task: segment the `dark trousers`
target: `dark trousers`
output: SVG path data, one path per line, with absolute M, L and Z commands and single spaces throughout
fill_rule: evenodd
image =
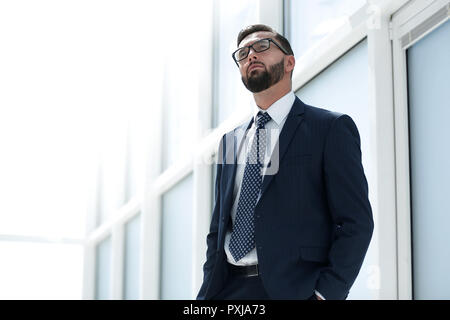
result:
M 219 293 L 211 298 L 211 300 L 267 300 L 271 299 L 268 295 L 263 285 L 262 280 L 260 276 L 256 276 L 246 277 L 241 275 L 237 275 L 230 272 L 228 272 L 227 280 L 225 285 Z M 315 294 L 305 300 L 317 300 Z
M 258 276 L 245 277 L 241 275 L 237 275 L 229 273 L 226 283 L 224 287 L 216 296 L 212 297 L 213 300 L 266 300 L 270 299 L 264 288 L 261 278 Z

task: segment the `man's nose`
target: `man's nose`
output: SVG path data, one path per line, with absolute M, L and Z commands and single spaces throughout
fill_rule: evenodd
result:
M 248 59 L 248 60 L 257 59 L 257 53 L 253 48 L 249 48 Z

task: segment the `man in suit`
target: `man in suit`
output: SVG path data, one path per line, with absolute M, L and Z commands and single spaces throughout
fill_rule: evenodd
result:
M 349 116 L 307 105 L 292 93 L 292 74 L 295 64 L 295 59 L 289 42 L 267 25 L 252 25 L 240 31 L 237 41 L 238 48 L 233 54 L 244 84 L 253 94 L 255 102 L 254 116 L 242 125 L 223 135 L 219 148 L 215 192 L 215 202 L 210 229 L 207 239 L 207 259 L 204 265 L 204 278 L 197 299 L 345 299 L 362 265 L 373 231 L 373 218 L 368 196 L 368 187 L 361 161 L 360 139 L 357 127 Z

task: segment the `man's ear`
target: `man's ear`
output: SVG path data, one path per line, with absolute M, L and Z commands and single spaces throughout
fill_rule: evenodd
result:
M 294 69 L 295 65 L 295 57 L 292 55 L 287 55 L 285 61 L 285 72 L 288 73 L 289 73 Z

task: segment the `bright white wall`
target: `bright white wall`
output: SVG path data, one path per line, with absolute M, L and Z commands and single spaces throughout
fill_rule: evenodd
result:
M 122 168 L 121 153 L 124 149 L 119 132 L 124 132 L 128 120 L 137 114 L 147 125 L 151 125 L 151 111 L 158 100 L 156 94 L 161 92 L 162 58 L 165 46 L 159 46 L 164 26 L 171 24 L 167 16 L 158 15 L 158 9 L 165 10 L 167 5 L 148 1 L 48 1 L 19 1 L 0 1 L 0 195 L 0 239 L 12 239 L 19 234 L 24 242 L 0 242 L 1 265 L 0 270 L 0 298 L 25 298 L 81 298 L 82 272 L 82 241 L 86 232 L 86 202 L 90 191 L 87 187 L 95 176 L 97 159 L 114 159 L 104 167 L 108 175 L 105 191 L 109 200 L 104 203 L 108 215 L 120 205 L 113 202 L 121 199 L 123 174 L 117 171 Z M 61 243 L 60 238 L 76 239 L 77 244 Z

